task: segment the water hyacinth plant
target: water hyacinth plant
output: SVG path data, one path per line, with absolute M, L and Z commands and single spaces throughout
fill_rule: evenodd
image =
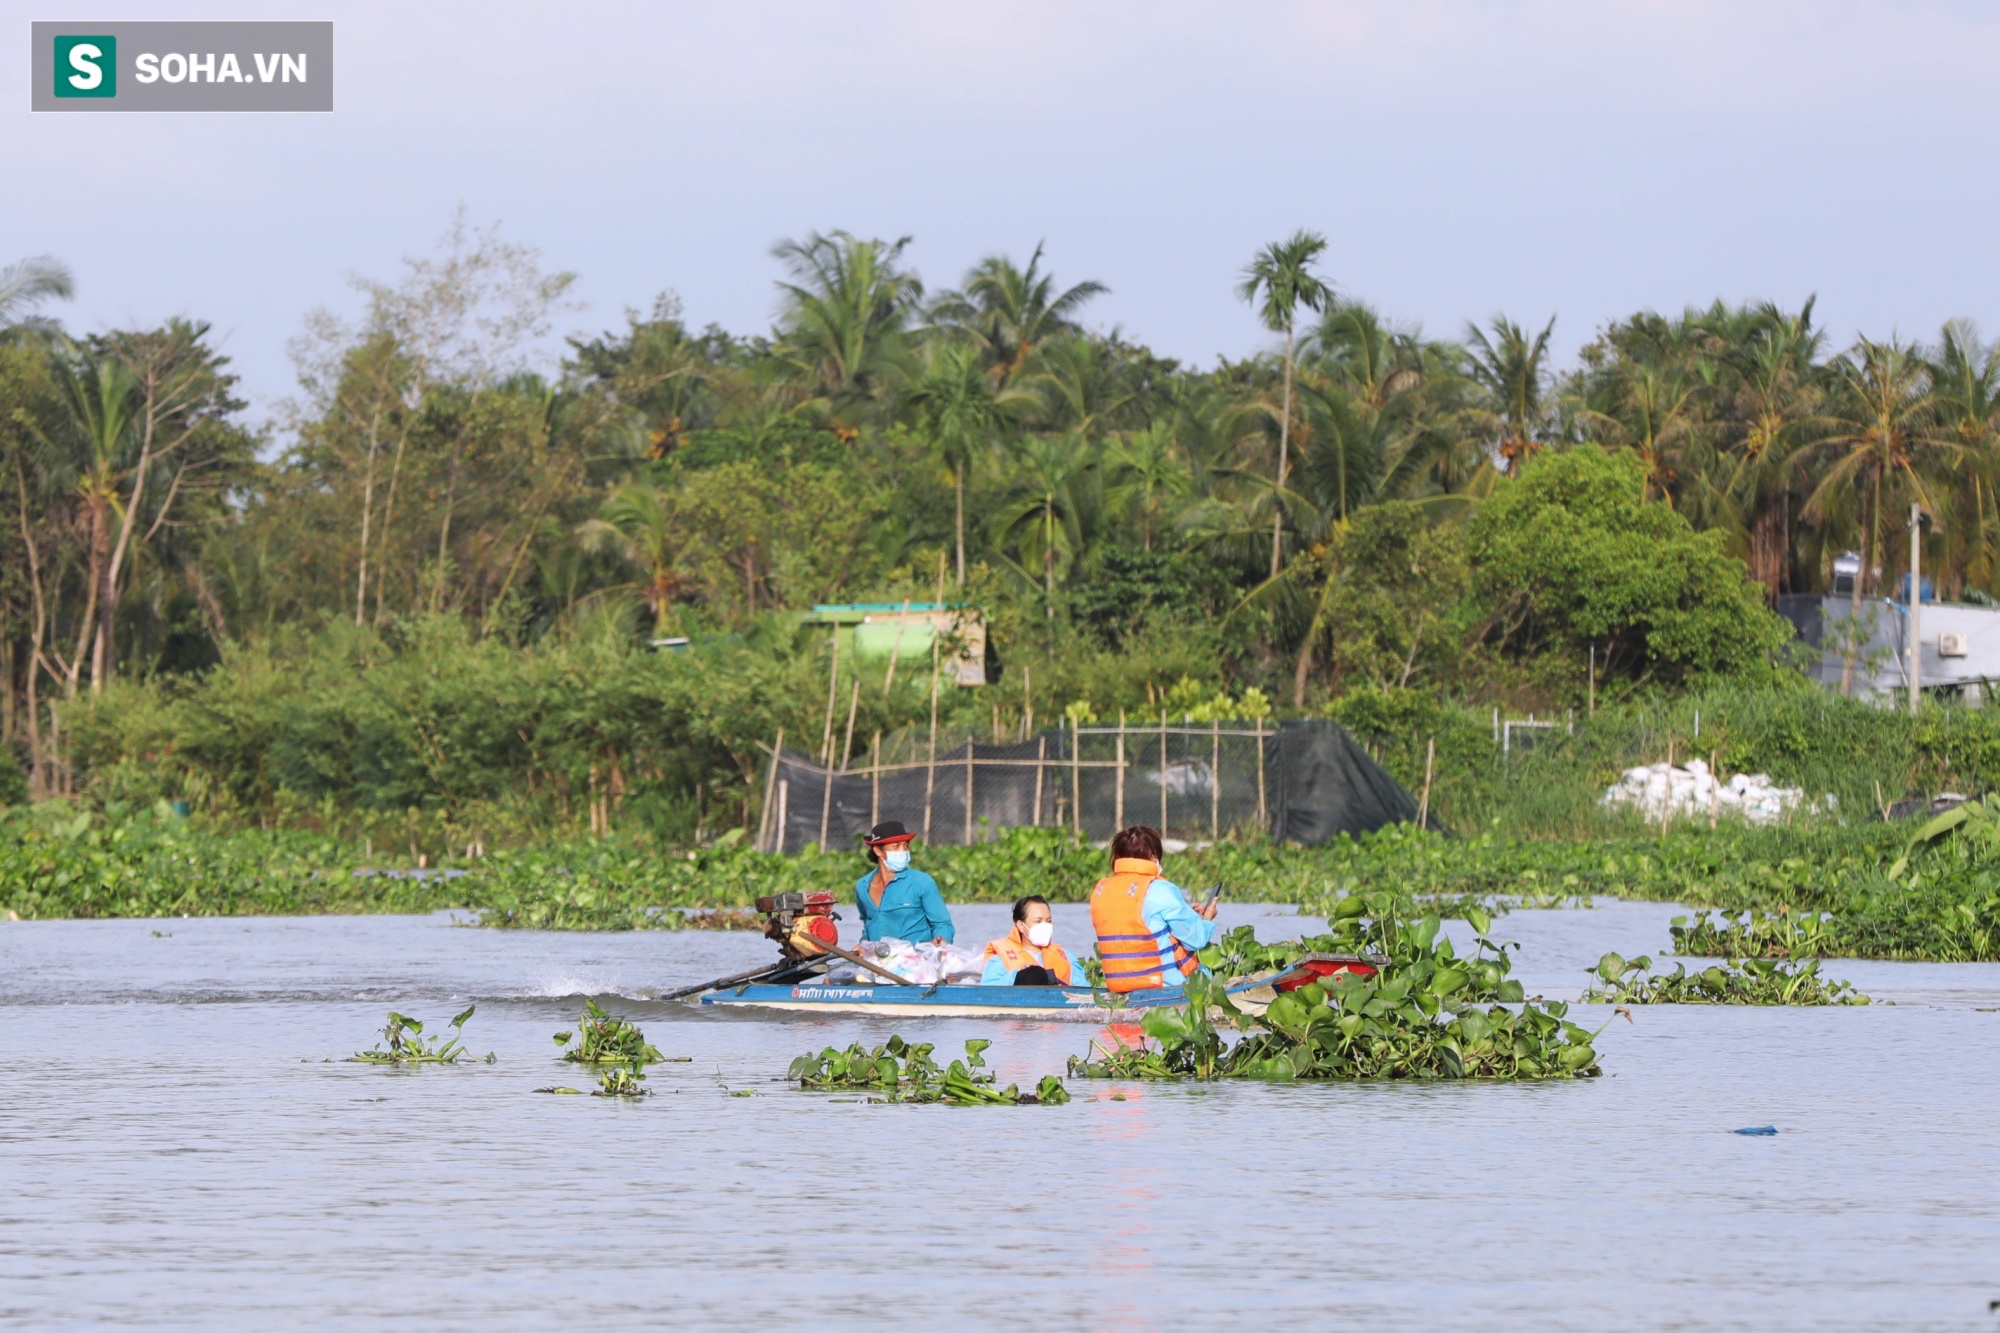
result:
M 1776 958 L 1819 957 L 1835 951 L 1837 932 L 1833 919 L 1827 913 L 1780 907 L 1772 910 L 1750 909 L 1742 911 L 1698 912 L 1692 920 L 1681 915 L 1673 918 L 1670 925 L 1674 953 L 1703 957 L 1743 957 Z
M 586 1000 L 586 1010 L 580 1015 L 577 1030 L 553 1033 L 554 1044 L 563 1049 L 562 1060 L 587 1065 L 649 1063 L 662 1061 L 663 1057 L 657 1049 L 646 1042 L 642 1030 L 625 1018 L 611 1015 L 593 1000 Z
M 1415 921 L 1398 920 L 1399 894 L 1351 894 L 1332 905 L 1329 935 L 1268 950 L 1240 931 L 1229 934 L 1214 955 L 1217 972 L 1245 964 L 1253 971 L 1282 966 L 1303 952 L 1322 951 L 1361 954 L 1379 960 L 1375 975 L 1339 974 L 1275 997 L 1260 1016 L 1239 1011 L 1220 983 L 1203 976 L 1189 981 L 1186 1007 L 1148 1010 L 1140 1026 L 1151 1046 L 1128 1046 L 1071 1061 L 1070 1072 L 1081 1077 L 1319 1079 L 1560 1079 L 1600 1074 L 1591 1033 L 1568 1021 L 1563 1003 L 1526 1000 L 1505 948 L 1485 937 L 1491 919 L 1477 907 L 1466 911 L 1478 937 L 1473 957 L 1460 960 L 1434 914 Z M 1233 1046 L 1225 1042 L 1223 1024 L 1244 1034 Z
M 604 1070 L 600 1076 L 599 1087 L 592 1095 L 602 1097 L 637 1098 L 651 1095 L 651 1089 L 645 1087 L 644 1063 L 642 1059 L 635 1058 L 626 1063 L 614 1065 Z
M 476 1006 L 470 1006 L 449 1021 L 451 1036 L 440 1044 L 427 1041 L 423 1038 L 424 1023 L 390 1010 L 387 1023 L 382 1030 L 382 1041 L 369 1051 L 355 1053 L 350 1059 L 355 1062 L 389 1065 L 456 1064 L 466 1053 L 461 1039 L 463 1026 L 475 1012 Z M 489 1053 L 485 1062 L 493 1063 L 495 1057 Z
M 1780 1005 L 1805 1006 L 1870 1004 L 1871 998 L 1854 990 L 1850 983 L 1822 978 L 1817 960 L 1794 964 L 1779 960 L 1756 958 L 1721 962 L 1690 973 L 1677 961 L 1671 973 L 1652 974 L 1652 960 L 1645 955 L 1628 961 L 1616 952 L 1604 954 L 1592 975 L 1600 981 L 1581 996 L 1585 1003 Z
M 1071 1100 L 1059 1077 L 1044 1075 L 1032 1092 L 1022 1093 L 1016 1085 L 997 1087 L 995 1076 L 984 1070 L 983 1052 L 992 1044 L 983 1038 L 966 1041 L 964 1058 L 941 1069 L 932 1057 L 933 1043 L 911 1044 L 898 1035 L 870 1051 L 856 1043 L 841 1051 L 829 1046 L 819 1053 L 802 1055 L 793 1061 L 786 1076 L 808 1090 L 858 1090 L 888 1101 L 969 1105 L 1058 1105 Z

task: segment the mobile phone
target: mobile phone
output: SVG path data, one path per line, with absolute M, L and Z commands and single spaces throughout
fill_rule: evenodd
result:
M 1213 905 L 1218 902 L 1223 890 L 1223 886 L 1219 883 L 1212 887 L 1204 901 L 1204 906 Z

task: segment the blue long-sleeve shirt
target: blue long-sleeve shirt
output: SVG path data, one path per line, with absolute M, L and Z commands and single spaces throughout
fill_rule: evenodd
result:
M 879 905 L 874 899 L 871 886 L 876 874 L 873 868 L 856 882 L 856 903 L 863 928 L 863 940 L 899 939 L 923 943 L 939 938 L 953 943 L 956 930 L 934 879 L 926 873 L 911 866 L 892 876 L 883 888 Z
M 1211 942 L 1216 930 L 1215 923 L 1196 914 L 1178 886 L 1163 878 L 1156 878 L 1149 885 L 1142 903 L 1142 912 L 1147 928 L 1156 933 L 1167 931 L 1190 951 L 1197 951 Z M 1182 978 L 1170 945 L 1162 949 L 1161 959 L 1168 969 L 1160 975 L 1168 986 L 1178 986 Z

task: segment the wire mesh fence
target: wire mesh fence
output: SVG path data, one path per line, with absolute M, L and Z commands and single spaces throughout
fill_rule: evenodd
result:
M 885 819 L 898 819 L 929 842 L 963 845 L 992 838 L 998 830 L 1015 827 L 1060 827 L 1099 842 L 1131 823 L 1153 824 L 1167 837 L 1190 842 L 1218 838 L 1236 829 L 1271 826 L 1277 730 L 1269 727 L 1211 724 L 1048 729 L 1020 742 L 984 743 L 969 739 L 914 758 L 879 758 L 846 769 L 786 747 L 772 755 L 757 843 L 762 850 L 792 852 L 816 843 L 823 847 L 851 846 L 864 831 Z M 877 756 L 908 754 L 908 744 L 878 748 Z

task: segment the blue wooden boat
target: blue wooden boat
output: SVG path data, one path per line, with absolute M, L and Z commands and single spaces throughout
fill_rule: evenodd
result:
M 832 1014 L 873 1015 L 888 1017 L 997 1017 L 1105 1023 L 1145 1009 L 1184 1004 L 1184 994 L 1178 987 L 1132 992 L 1116 1010 L 1099 1002 L 1107 994 L 1076 986 L 988 986 L 972 984 L 903 985 L 830 983 L 822 977 L 810 976 L 788 981 L 760 981 L 709 989 L 700 995 L 700 1004 L 722 1008 L 739 1007 Z M 1247 1012 L 1260 1012 L 1277 993 L 1341 973 L 1372 975 L 1379 959 L 1315 954 L 1302 959 L 1284 971 L 1242 978 L 1224 988 L 1232 1001 Z

